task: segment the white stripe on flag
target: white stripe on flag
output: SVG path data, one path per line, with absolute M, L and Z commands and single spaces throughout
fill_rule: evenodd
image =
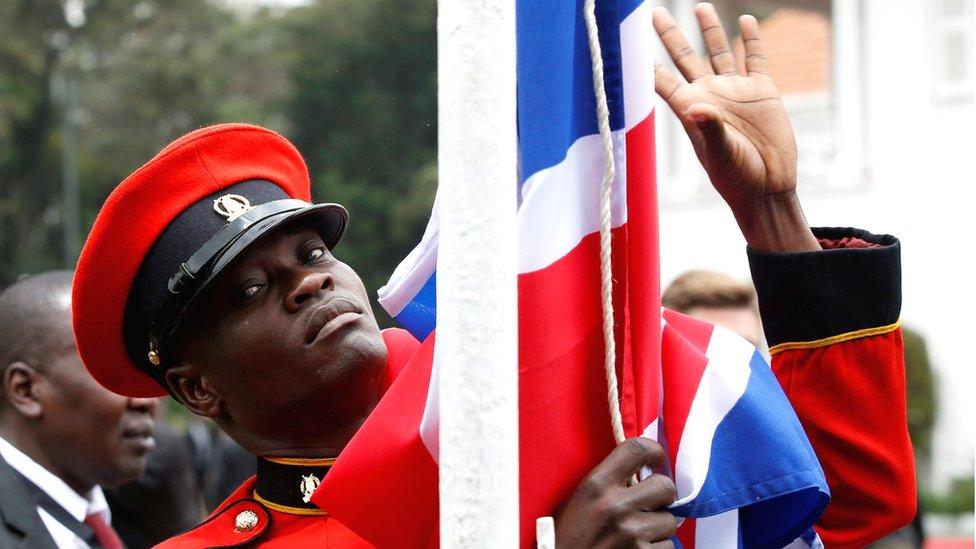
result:
M 798 538 L 782 549 L 824 549 L 824 546 L 818 534 L 816 534 L 812 540 L 806 540 L 802 537 Z
M 566 156 L 560 163 L 534 173 L 522 186 L 522 202 L 518 212 L 518 273 L 528 273 L 547 267 L 573 250 L 585 236 L 598 232 L 600 228 L 599 186 L 603 175 L 603 149 L 599 134 L 583 136 L 571 145 Z M 616 228 L 626 223 L 626 189 L 625 136 L 621 130 L 613 133 L 616 172 L 612 192 L 612 226 Z
M 654 65 L 652 33 L 652 12 L 653 6 L 650 0 L 646 0 L 625 18 L 621 24 L 620 33 L 623 76 L 625 125 L 627 131 L 643 121 L 651 114 L 654 104 Z
M 703 549 L 737 549 L 739 533 L 738 508 L 710 517 L 696 519 L 695 547 Z
M 751 344 L 738 335 L 726 329 L 715 326 L 706 351 L 708 362 L 691 406 L 680 443 L 675 466 L 675 480 L 678 496 L 674 506 L 686 504 L 697 496 L 708 474 L 713 437 L 717 427 L 746 390 L 751 371 L 749 363 L 755 350 Z
M 661 442 L 666 454 L 667 450 L 666 443 L 660 433 L 660 413 L 659 417 L 652 421 L 639 436 Z M 665 474 L 670 477 L 667 465 L 667 460 L 665 460 L 665 465 L 652 468 L 644 465 L 639 472 L 639 477 L 641 481 L 655 473 Z
M 435 195 L 431 216 L 420 243 L 397 266 L 386 285 L 380 288 L 378 292 L 378 300 L 381 306 L 392 316 L 398 315 L 426 283 L 436 268 L 439 232 L 438 209 L 438 200 Z
M 434 345 L 431 371 L 424 411 L 419 427 L 420 437 L 435 463 L 439 463 L 439 366 L 438 346 Z

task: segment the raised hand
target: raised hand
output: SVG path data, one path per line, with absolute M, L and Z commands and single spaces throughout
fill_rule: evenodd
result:
M 710 60 L 707 64 L 689 44 L 666 8 L 655 8 L 653 17 L 654 27 L 685 82 L 660 63 L 655 70 L 656 91 L 666 101 L 682 123 L 713 185 L 730 207 L 747 241 L 754 248 L 765 251 L 800 251 L 821 249 L 804 219 L 796 194 L 797 154 L 793 131 L 778 91 L 766 68 L 766 60 L 756 18 L 746 15 L 739 19 L 745 52 L 745 74 L 740 74 L 726 34 L 714 7 L 709 3 L 696 4 L 695 11 Z

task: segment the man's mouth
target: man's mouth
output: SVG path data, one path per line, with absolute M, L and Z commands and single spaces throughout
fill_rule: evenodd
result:
M 315 309 L 311 312 L 308 318 L 306 331 L 304 340 L 306 345 L 310 345 L 321 335 L 326 335 L 352 319 L 362 314 L 362 308 L 355 303 L 345 298 L 334 298 Z
M 142 452 L 148 452 L 155 448 L 156 444 L 155 440 L 152 435 L 154 425 L 152 421 L 144 421 L 131 424 L 122 430 L 122 438 L 128 443 L 135 447 Z

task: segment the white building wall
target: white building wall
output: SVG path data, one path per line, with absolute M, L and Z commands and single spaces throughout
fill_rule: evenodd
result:
M 942 103 L 933 91 L 933 60 L 931 56 L 931 3 L 924 0 L 864 0 L 853 27 L 833 30 L 847 33 L 846 38 L 861 37 L 863 78 L 860 83 L 840 82 L 837 90 L 861 89 L 864 107 L 865 173 L 861 181 L 838 191 L 820 185 L 805 189 L 800 180 L 800 194 L 810 224 L 817 226 L 855 226 L 900 237 L 903 247 L 903 321 L 925 336 L 937 376 L 940 411 L 934 443 L 933 488 L 941 489 L 952 476 L 973 472 L 975 399 L 973 395 L 976 360 L 969 349 L 976 282 L 976 254 L 965 231 L 976 217 L 976 173 L 971 165 L 976 159 L 976 104 L 973 100 Z M 727 207 L 714 194 L 695 199 L 668 200 L 668 196 L 687 197 L 687 189 L 695 187 L 694 176 L 669 177 L 668 167 L 676 162 L 671 156 L 685 154 L 682 166 L 694 161 L 685 143 L 669 144 L 670 123 L 661 119 L 659 132 L 660 184 L 664 198 L 661 217 L 662 279 L 665 284 L 689 268 L 707 268 L 749 278 L 744 242 Z M 659 118 L 672 117 L 666 105 L 660 104 Z M 835 173 L 833 177 L 847 177 L 851 173 Z

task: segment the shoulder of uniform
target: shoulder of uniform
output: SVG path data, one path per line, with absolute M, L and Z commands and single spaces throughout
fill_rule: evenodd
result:
M 196 527 L 157 545 L 156 549 L 195 549 L 200 547 L 217 548 L 239 547 L 257 541 L 268 531 L 272 520 L 269 511 L 255 500 L 247 498 L 234 501 L 224 506 Z

